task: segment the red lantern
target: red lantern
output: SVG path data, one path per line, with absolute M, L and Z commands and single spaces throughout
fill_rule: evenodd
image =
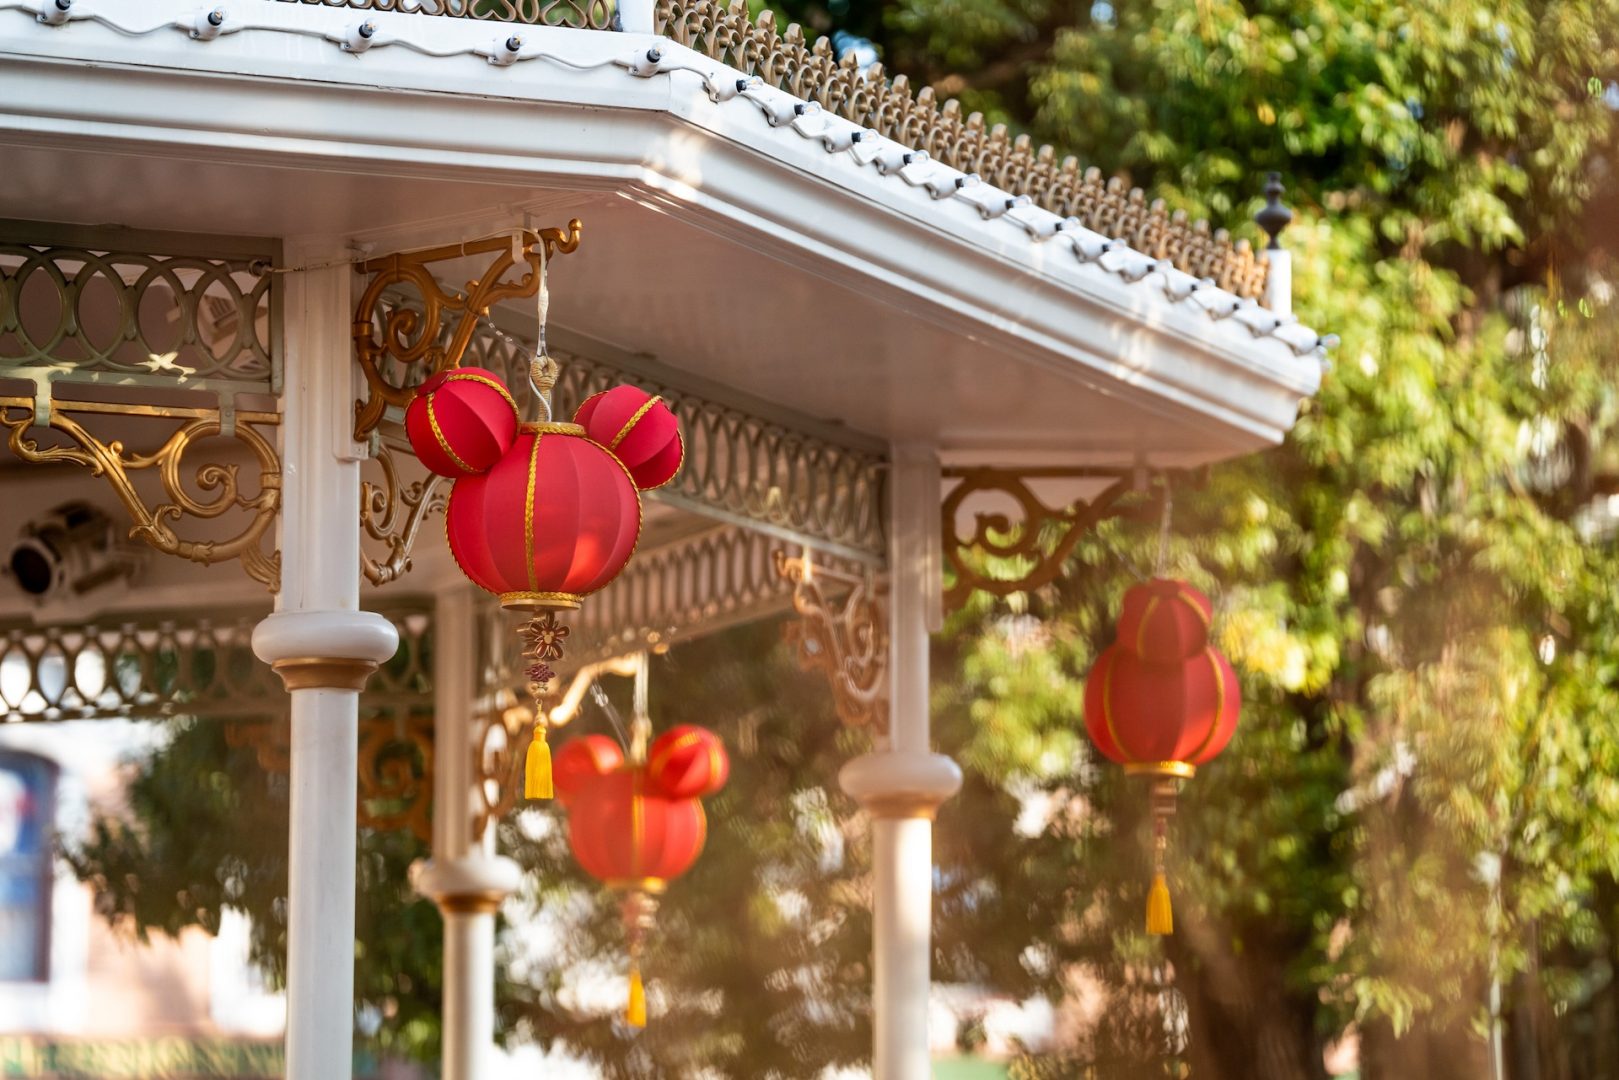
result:
M 722 788 L 728 777 L 728 758 L 718 737 L 706 729 L 693 725 L 682 725 L 669 730 L 653 742 L 648 750 L 647 774 L 650 789 L 668 798 L 695 798 L 710 795 Z
M 581 598 L 605 586 L 620 572 L 634 551 L 641 525 L 640 498 L 624 465 L 610 452 L 585 436 L 582 428 L 573 424 L 526 424 L 506 455 L 484 474 L 462 477 L 452 489 L 445 520 L 451 550 L 462 571 L 480 587 L 499 596 L 504 606 L 534 608 L 577 608 Z
M 1169 662 L 1188 659 L 1203 651 L 1207 645 L 1213 606 L 1205 595 L 1182 582 L 1160 579 L 1154 579 L 1130 589 L 1125 596 L 1118 629 L 1118 642 L 1126 644 L 1142 659 L 1158 662 Z
M 413 449 L 423 465 L 436 474 L 454 478 L 480 473 L 492 467 L 509 449 L 518 433 L 518 409 L 505 383 L 492 372 L 477 368 L 454 368 L 434 375 L 421 385 L 406 410 L 405 428 Z
M 590 397 L 576 411 L 574 421 L 584 427 L 588 436 L 615 453 L 624 463 L 638 487 L 646 491 L 666 484 L 679 472 L 683 459 L 684 448 L 677 420 L 662 399 L 633 386 L 622 385 Z
M 1232 666 L 1217 650 L 1207 647 L 1189 660 L 1158 664 L 1140 658 L 1139 654 L 1117 641 L 1100 655 L 1087 681 L 1085 712 L 1088 730 L 1098 749 L 1109 759 L 1141 772 L 1165 771 L 1188 774 L 1220 753 L 1235 732 L 1240 705 L 1240 692 Z
M 711 794 L 722 787 L 729 765 L 720 740 L 705 729 L 687 726 L 674 729 L 652 743 L 648 765 L 626 762 L 616 743 L 597 735 L 572 740 L 558 751 L 555 762 L 555 789 L 569 816 L 569 847 L 587 874 L 624 893 L 623 910 L 632 962 L 627 1020 L 633 1027 L 645 1025 L 645 999 L 639 965 L 640 944 L 656 910 L 656 895 L 694 864 L 706 840 L 706 817 L 696 794 L 675 794 L 675 790 Z
M 1125 766 L 1127 772 L 1152 778 L 1155 874 L 1148 898 L 1147 931 L 1154 934 L 1172 933 L 1173 919 L 1164 867 L 1168 821 L 1173 816 L 1179 784 L 1222 751 L 1235 733 L 1240 709 L 1240 687 L 1227 659 L 1207 643 L 1213 606 L 1206 596 L 1181 581 L 1155 580 L 1130 588 L 1124 600 L 1117 640 L 1100 654 L 1087 679 L 1085 694 L 1085 725 L 1102 755 Z

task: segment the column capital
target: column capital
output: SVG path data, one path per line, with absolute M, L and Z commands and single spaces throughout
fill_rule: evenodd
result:
M 933 818 L 939 806 L 959 791 L 963 779 L 959 767 L 949 758 L 939 754 L 906 752 L 877 752 L 863 755 L 850 761 L 840 770 L 839 779 L 841 788 L 876 818 Z
M 493 913 L 505 898 L 518 890 L 521 879 L 521 869 L 511 858 L 475 853 L 455 858 L 436 858 L 417 861 L 410 868 L 410 883 L 418 893 L 434 901 L 444 915 Z
M 273 613 L 255 626 L 252 643 L 255 654 L 280 674 L 288 690 L 322 688 L 360 690 L 379 665 L 393 656 L 398 646 L 398 631 L 390 621 L 376 613 L 348 610 L 323 611 L 286 611 Z

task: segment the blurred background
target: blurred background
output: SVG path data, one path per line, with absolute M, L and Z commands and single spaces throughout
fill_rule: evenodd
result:
M 1171 848 L 1177 935 L 1146 938 L 1139 917 L 1150 852 L 1144 790 L 1092 754 L 1082 728 L 1083 675 L 1111 634 L 1123 589 L 1154 571 L 1159 523 L 1116 519 L 1085 538 L 1057 585 L 1001 601 L 980 595 L 935 641 L 935 741 L 968 778 L 938 817 L 932 1033 L 941 1079 L 1203 1077 L 1209 1080 L 1619 1080 L 1619 551 L 1619 322 L 1613 254 L 1619 244 L 1619 4 L 1612 0 L 1238 1 L 1230 0 L 910 0 L 888 5 L 835 0 L 774 8 L 886 77 L 921 86 L 1252 240 L 1266 171 L 1284 178 L 1299 316 L 1342 337 L 1331 372 L 1284 447 L 1210 472 L 1178 497 L 1162 568 L 1214 596 L 1218 642 L 1242 677 L 1245 708 L 1236 741 L 1184 794 Z M 531 871 L 523 897 L 502 911 L 499 1007 L 509 1077 L 862 1077 L 870 1040 L 868 828 L 834 778 L 864 738 L 838 725 L 824 681 L 798 671 L 776 624 L 720 634 L 653 659 L 653 721 L 711 726 L 732 750 L 731 784 L 710 803 L 706 853 L 665 898 L 645 964 L 668 1010 L 639 1035 L 612 1021 L 621 989 L 618 913 L 572 865 L 555 810 L 529 808 L 502 824 L 501 847 Z M 278 1077 L 281 1073 L 287 781 L 199 717 L 0 726 L 0 1077 Z M 431 1077 L 438 1044 L 440 917 L 405 876 L 425 848 L 407 831 L 361 830 L 356 1023 L 366 1077 Z M 604 705 L 592 703 L 573 730 L 610 731 Z

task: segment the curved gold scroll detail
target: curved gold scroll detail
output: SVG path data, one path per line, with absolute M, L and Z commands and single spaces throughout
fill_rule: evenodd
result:
M 362 573 L 374 585 L 384 585 L 399 578 L 411 569 L 411 553 L 424 521 L 431 514 L 444 511 L 448 498 L 442 476 L 433 475 L 407 484 L 402 481 L 393 449 L 384 444 L 375 457 L 382 474 L 381 483 L 362 480 L 360 520 L 365 536 L 386 545 L 386 554 L 378 558 L 361 548 Z
M 255 427 L 279 425 L 279 416 L 266 412 L 239 412 L 230 435 L 225 435 L 217 409 L 58 400 L 50 401 L 49 427 L 69 439 L 72 445 L 43 446 L 29 434 L 35 417 L 32 397 L 0 397 L 0 423 L 9 429 L 8 446 L 18 458 L 31 464 L 74 464 L 89 468 L 91 475 L 105 478 L 133 521 L 128 535 L 159 551 L 205 565 L 238 559 L 248 574 L 274 592 L 279 588 L 280 557 L 262 546 L 279 510 L 281 494 L 280 462 L 273 444 Z M 178 421 L 180 425 L 157 450 L 147 454 L 128 450 L 120 439 L 104 442 L 72 416 L 111 415 Z M 198 441 L 226 437 L 247 448 L 259 466 L 257 493 L 244 494 L 237 463 L 208 462 L 198 465 L 191 479 L 200 495 L 189 490 L 182 474 L 187 453 Z M 247 521 L 235 535 L 225 540 L 188 539 L 179 535 L 172 525 L 187 517 L 203 520 L 217 520 L 233 510 L 247 515 Z M 154 469 L 167 500 L 149 508 L 131 474 Z
M 353 327 L 356 355 L 368 385 L 367 398 L 356 405 L 355 439 L 363 442 L 380 423 L 389 406 L 405 407 L 415 386 L 431 375 L 457 365 L 490 307 L 504 300 L 534 296 L 539 286 L 541 261 L 578 249 L 582 224 L 574 218 L 565 229 L 515 230 L 512 234 L 370 259 L 358 268 L 371 279 L 357 306 Z M 432 264 L 487 255 L 495 256 L 483 272 L 457 293 L 446 292 L 432 273 Z M 415 294 L 410 305 L 390 301 L 390 290 Z M 508 280 L 508 274 L 521 265 L 522 273 Z M 455 323 L 446 338 L 444 333 L 448 320 Z
M 958 610 L 976 590 L 1000 596 L 1037 589 L 1054 581 L 1082 536 L 1099 522 L 1122 511 L 1119 500 L 1137 485 L 1134 470 L 1074 469 L 1011 469 L 976 467 L 944 470 L 945 477 L 960 480 L 941 502 L 944 557 L 955 578 L 943 597 L 946 610 Z M 1033 479 L 1094 479 L 1106 481 L 1106 486 L 1089 500 L 1078 500 L 1062 508 L 1049 508 L 1028 486 Z M 958 527 L 962 505 L 971 496 L 988 494 L 1010 500 L 1016 508 L 1016 520 L 1007 513 L 976 513 L 972 533 L 964 537 Z
M 837 715 L 846 725 L 871 727 L 881 735 L 888 732 L 888 583 L 870 572 L 860 575 L 812 564 L 810 556 L 794 557 L 779 549 L 772 554 L 777 574 L 793 584 L 793 605 L 800 618 L 787 626 L 786 635 L 803 669 L 822 673 L 830 681 Z

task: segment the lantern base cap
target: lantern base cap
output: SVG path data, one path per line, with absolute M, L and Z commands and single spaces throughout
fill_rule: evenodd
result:
M 517 610 L 545 610 L 549 609 L 566 610 L 578 609 L 581 605 L 582 595 L 559 592 L 513 592 L 499 594 L 502 608 Z
M 610 879 L 605 881 L 605 885 L 612 890 L 629 892 L 634 891 L 657 895 L 663 894 L 667 886 L 667 881 L 660 878 L 645 878 L 627 879 Z
M 1162 762 L 1137 762 L 1125 764 L 1123 768 L 1127 775 L 1138 776 L 1168 777 L 1182 779 L 1192 779 L 1195 775 L 1197 767 L 1187 762 L 1175 761 L 1164 761 Z

